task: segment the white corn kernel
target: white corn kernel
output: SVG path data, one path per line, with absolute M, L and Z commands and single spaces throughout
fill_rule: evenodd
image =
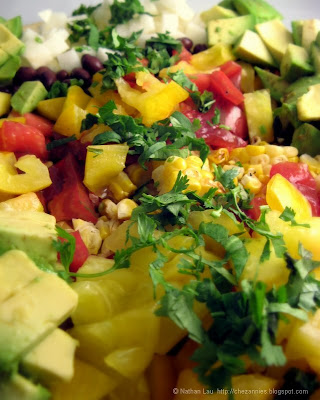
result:
M 298 156 L 298 149 L 292 146 L 287 146 L 283 147 L 283 153 L 286 157 L 291 158 L 289 157 L 294 157 Z
M 114 202 L 109 199 L 106 199 L 102 201 L 99 206 L 99 210 L 101 215 L 105 215 L 110 219 L 116 219 L 117 217 L 117 206 Z
M 79 231 L 80 235 L 90 254 L 95 255 L 97 254 L 101 246 L 102 242 L 102 238 L 101 238 L 99 229 L 96 228 L 93 223 L 85 221 L 81 219 L 73 219 L 72 221 L 75 231 Z
M 255 164 L 260 164 L 265 165 L 270 163 L 270 156 L 267 154 L 260 154 L 262 155 L 254 156 L 250 157 L 250 164 L 257 165 Z M 266 148 L 268 147 L 267 145 Z
M 284 155 L 278 155 L 280 156 L 273 157 L 270 161 L 271 165 L 274 165 L 279 163 L 288 161 L 288 158 Z
M 133 209 L 137 207 L 137 205 L 133 200 L 129 199 L 122 199 L 117 205 L 117 216 L 119 220 L 126 220 L 131 218 L 132 213 Z
M 273 157 L 279 156 L 284 154 L 284 148 L 282 146 L 272 145 L 267 145 L 265 149 L 266 150 L 266 154 L 270 156 L 270 158 L 275 158 Z

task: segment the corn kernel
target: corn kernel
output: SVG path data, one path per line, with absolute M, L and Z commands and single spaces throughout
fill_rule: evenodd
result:
M 265 165 L 270 163 L 270 158 L 268 154 L 263 154 L 256 156 L 252 156 L 250 159 L 250 164 L 256 165 L 259 164 Z
M 297 156 L 293 157 L 288 157 L 288 161 L 290 162 L 297 163 L 299 162 L 299 157 Z
M 99 211 L 101 215 L 105 215 L 106 216 L 110 219 L 116 219 L 117 217 L 117 206 L 112 200 L 108 199 L 104 199 L 100 204 L 99 207 Z
M 269 182 L 270 178 L 268 175 L 260 174 L 262 175 L 257 175 L 257 177 L 262 184 L 267 184 Z
M 280 156 L 273 157 L 270 161 L 271 165 L 274 165 L 279 163 L 288 161 L 288 158 L 284 155 L 278 155 Z
M 103 240 L 111 234 L 110 224 L 108 220 L 104 220 L 101 218 L 99 218 L 96 224 L 96 227 L 99 229 L 100 235 L 102 239 Z
M 165 164 L 170 164 L 171 167 L 182 171 L 186 169 L 187 167 L 187 161 L 184 159 L 180 157 L 178 157 L 172 156 L 174 157 L 170 157 L 166 160 Z
M 190 178 L 201 179 L 201 170 L 199 170 L 192 168 L 188 168 L 184 171 L 184 175 L 186 175 L 190 180 Z
M 263 166 L 261 164 L 258 164 L 254 165 L 250 165 L 250 166 L 247 171 L 247 173 L 251 173 L 256 175 L 259 176 L 257 175 L 261 175 L 265 172 L 263 172 Z
M 190 156 L 188 157 L 187 157 L 186 161 L 188 168 L 192 168 L 201 169 L 203 165 L 203 163 L 199 156 Z
M 209 161 L 217 165 L 228 161 L 229 159 L 229 153 L 228 149 L 224 148 L 220 148 L 220 149 L 212 151 L 209 155 L 208 157 Z
M 190 178 L 188 184 L 188 189 L 186 190 L 190 191 L 194 191 L 199 192 L 201 189 L 201 183 L 195 178 Z
M 82 239 L 88 250 L 90 254 L 95 255 L 97 254 L 100 248 L 102 243 L 102 239 L 100 235 L 99 229 L 95 227 L 93 223 L 85 221 L 81 219 L 73 219 L 72 221 L 74 229 L 79 232 Z
M 235 159 L 233 160 L 240 161 L 242 164 L 247 163 L 248 163 L 250 158 L 248 154 L 245 150 L 245 148 L 236 148 L 232 150 L 230 157 L 230 159 Z
M 289 157 L 294 157 L 298 156 L 298 149 L 292 146 L 284 146 L 283 149 L 283 153 L 286 157 L 291 158 Z
M 274 145 L 267 145 L 265 151 L 266 149 L 266 154 L 271 158 L 273 158 L 277 156 L 283 155 L 284 153 L 284 148 L 280 146 Z
M 122 199 L 117 205 L 117 216 L 119 220 L 126 220 L 131 218 L 132 213 L 133 209 L 137 207 L 137 203 L 130 199 Z
M 212 172 L 204 170 L 201 170 L 201 179 L 206 179 L 204 178 L 213 179 L 213 175 Z
M 255 175 L 247 174 L 245 174 L 241 180 L 240 182 L 244 187 L 245 189 L 250 190 L 250 192 L 255 194 L 259 192 L 262 186 L 262 184 L 259 180 Z
M 266 150 L 266 148 L 265 146 L 255 145 L 249 145 L 245 147 L 245 148 L 249 156 L 258 156 L 262 154 L 265 154 Z
M 132 182 L 129 177 L 126 173 L 122 171 L 114 178 L 113 179 L 109 186 L 109 190 L 111 191 L 113 196 L 115 200 L 119 201 L 130 196 L 137 188 Z
M 149 170 L 144 170 L 138 163 L 134 163 L 127 167 L 126 172 L 133 183 L 135 186 L 139 187 L 143 185 L 148 182 L 151 178 L 151 172 L 149 168 L 147 169 Z
M 268 177 L 270 177 L 270 172 L 272 167 L 269 163 L 269 165 L 263 165 L 263 173 Z

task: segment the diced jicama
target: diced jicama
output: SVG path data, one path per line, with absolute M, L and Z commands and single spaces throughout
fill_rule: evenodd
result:
M 52 54 L 50 51 L 44 43 L 39 43 L 34 40 L 32 43 L 31 41 L 26 44 L 25 53 L 24 51 L 23 57 L 33 68 L 37 68 L 41 66 L 46 65 L 52 61 L 53 57 L 52 58 Z
M 204 27 L 197 24 L 193 22 L 189 22 L 186 27 L 185 33 L 187 37 L 193 38 L 192 39 L 195 44 L 200 43 L 206 43 L 207 38 L 206 35 L 206 31 Z
M 170 32 L 172 36 L 176 36 L 176 34 L 179 29 L 179 18 L 177 14 L 171 13 L 167 13 L 163 12 L 161 16 L 160 28 L 160 32 L 164 33 L 168 30 Z
M 57 56 L 58 61 L 60 65 L 61 69 L 66 69 L 64 70 L 70 71 L 74 68 L 76 68 L 81 67 L 81 63 L 80 59 L 79 54 L 75 49 L 71 49 Z
M 69 35 L 68 31 L 64 29 L 52 29 L 47 39 L 44 43 L 44 44 L 51 52 L 53 58 L 57 57 L 59 54 L 63 53 L 69 49 L 69 46 L 66 41 Z

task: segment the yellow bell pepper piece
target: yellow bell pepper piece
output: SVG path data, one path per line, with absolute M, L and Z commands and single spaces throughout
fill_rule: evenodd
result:
M 88 103 L 86 107 L 86 111 L 89 113 L 93 114 L 97 114 L 99 109 L 103 104 L 97 99 L 95 98 L 91 98 Z
M 10 109 L 11 105 L 10 107 L 11 94 L 3 92 L 0 92 L 0 116 L 2 116 L 9 113 Z
M 102 145 L 88 146 L 85 167 L 84 183 L 87 188 L 94 193 L 98 193 L 105 189 L 111 182 L 111 179 L 118 175 L 124 168 L 129 147 L 126 145 Z
M 38 158 L 33 155 L 26 155 L 22 157 L 12 165 L 13 156 L 15 160 L 14 153 L 8 153 L 0 158 L 0 192 L 12 194 L 21 194 L 38 191 L 50 186 L 52 182 L 50 178 L 48 169 Z M 21 170 L 25 174 L 18 174 L 17 169 Z
M 285 178 L 279 174 L 275 174 L 268 183 L 267 188 L 266 199 L 268 204 L 272 210 L 283 212 L 286 207 L 290 207 L 295 211 L 296 215 L 296 220 L 305 222 L 304 221 L 312 217 L 312 213 L 310 204 L 303 194 L 297 189 Z
M 74 104 L 83 109 L 85 109 L 91 98 L 91 97 L 84 92 L 83 89 L 76 85 L 69 87 L 66 100 L 67 100 Z
M 189 95 L 189 93 L 172 80 L 168 85 L 160 82 L 161 86 L 157 83 L 157 91 L 150 90 L 142 93 L 138 90 L 131 88 L 129 84 L 122 78 L 116 80 L 118 91 L 123 101 L 131 106 L 136 108 L 141 114 L 143 123 L 148 126 L 150 126 L 155 122 L 167 118 L 175 109 L 179 103 L 187 99 Z
M 231 60 L 235 60 L 236 59 L 233 53 L 230 45 L 220 43 L 206 50 L 193 55 L 191 61 L 191 65 L 200 71 L 205 71 L 212 70 L 217 67 Z
M 57 120 L 62 111 L 63 107 L 66 97 L 58 97 L 51 99 L 43 100 L 39 102 L 37 108 L 37 112 L 41 115 L 53 121 Z
M 11 199 L 1 202 L 0 203 L 0 210 L 7 211 L 34 211 L 43 212 L 44 210 L 41 202 L 38 197 L 35 193 L 31 192 L 32 193 L 27 193 Z
M 199 70 L 189 63 L 185 61 L 181 61 L 176 64 L 168 68 L 165 68 L 160 71 L 159 76 L 162 78 L 167 78 L 168 76 L 168 72 L 173 73 L 178 72 L 176 71 L 181 70 L 186 74 L 196 74 L 200 72 Z

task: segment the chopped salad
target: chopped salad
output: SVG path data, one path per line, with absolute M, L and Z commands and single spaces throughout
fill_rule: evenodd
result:
M 0 22 L 0 400 L 134 400 L 233 399 L 279 400 L 285 397 L 320 400 L 320 124 L 320 19 L 292 21 L 292 32 L 283 25 L 281 14 L 264 0 L 224 0 L 198 15 L 183 1 L 106 0 L 95 6 L 82 5 L 70 16 L 49 10 L 40 12 L 42 23 L 24 27 L 20 16 Z

